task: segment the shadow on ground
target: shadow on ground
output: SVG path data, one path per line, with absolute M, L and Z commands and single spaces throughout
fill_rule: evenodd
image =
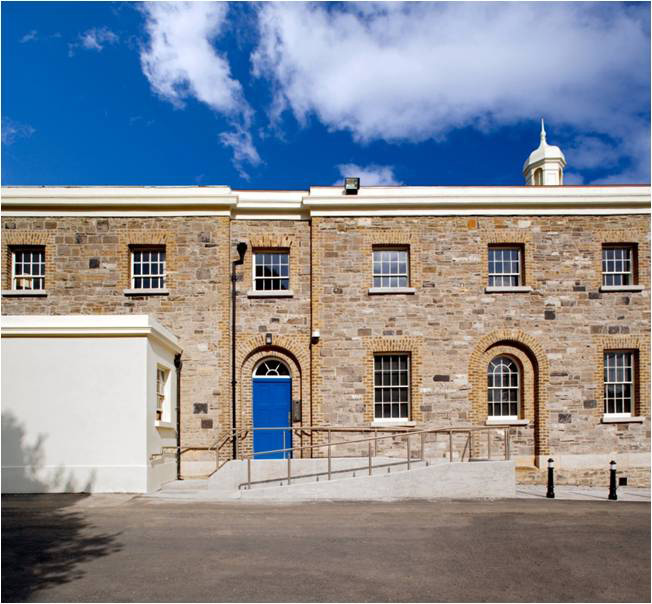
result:
M 88 494 L 69 494 L 25 495 L 2 495 L 2 579 L 1 598 L 3 602 L 15 602 L 26 601 L 37 590 L 75 580 L 83 575 L 80 565 L 84 562 L 121 550 L 116 541 L 117 533 L 111 534 L 98 532 L 75 505 Z M 54 485 L 48 485 L 38 478 L 38 469 L 42 462 L 42 439 L 31 445 L 25 443 L 25 430 L 10 414 L 2 413 L 2 461 L 20 470 L 13 477 L 14 483 L 27 492 L 46 493 Z M 73 489 L 75 485 L 70 480 L 65 489 Z M 90 490 L 90 483 L 84 490 Z

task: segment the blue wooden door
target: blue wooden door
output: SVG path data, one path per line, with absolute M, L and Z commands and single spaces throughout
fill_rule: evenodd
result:
M 290 427 L 291 397 L 291 379 L 256 377 L 253 381 L 253 428 L 270 427 L 281 428 Z M 281 453 L 261 454 L 261 452 L 286 448 L 290 448 L 292 444 L 291 430 L 255 430 L 253 439 L 254 449 L 254 458 L 261 459 L 274 459 L 287 458 L 291 453 Z

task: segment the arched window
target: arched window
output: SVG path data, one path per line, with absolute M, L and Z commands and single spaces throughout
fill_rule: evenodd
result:
M 288 367 L 282 362 L 276 359 L 266 359 L 258 364 L 254 371 L 254 377 L 273 377 L 290 378 L 290 373 Z
M 505 356 L 497 356 L 489 363 L 487 375 L 488 389 L 487 393 L 488 405 L 488 416 L 514 419 L 519 417 L 520 395 L 520 372 L 518 364 L 512 358 Z
M 541 168 L 537 168 L 534 173 L 534 185 L 539 186 L 543 185 L 543 173 Z

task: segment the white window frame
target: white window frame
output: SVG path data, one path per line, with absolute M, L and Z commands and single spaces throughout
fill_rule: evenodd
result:
M 254 369 L 252 374 L 253 378 L 278 379 L 291 379 L 291 374 L 289 366 L 283 361 L 277 358 L 273 357 L 269 357 L 264 359 L 257 363 Z M 282 366 L 288 371 L 287 375 L 282 375 L 277 372 L 276 374 L 268 373 L 264 375 L 258 374 L 258 370 L 269 363 L 277 363 Z M 267 371 L 271 370 L 271 365 L 267 365 Z
M 252 291 L 255 293 L 266 292 L 283 294 L 291 291 L 291 257 L 290 250 L 284 248 L 266 249 L 263 248 L 259 249 L 255 249 L 252 254 Z M 264 254 L 283 255 L 287 257 L 287 276 L 281 275 L 273 277 L 265 276 L 261 277 L 257 277 L 256 272 L 256 261 L 257 257 Z M 287 280 L 287 288 L 268 289 L 258 288 L 259 281 L 264 283 L 265 280 L 275 281 L 282 285 L 282 281 Z M 286 266 L 280 263 L 279 266 Z M 262 266 L 265 267 L 264 263 Z
M 604 405 L 603 412 L 605 417 L 610 418 L 629 418 L 634 416 L 636 401 L 636 353 L 632 350 L 604 350 L 603 357 L 603 399 Z M 628 364 L 624 363 L 620 368 L 617 362 L 613 369 L 617 370 L 621 368 L 625 371 L 629 369 L 631 380 L 626 380 L 624 375 L 622 380 L 608 381 L 608 373 L 611 367 L 607 362 L 608 355 L 619 355 L 626 355 Z M 618 386 L 629 386 L 629 397 L 625 398 L 624 395 L 618 398 L 614 397 L 610 399 L 607 398 L 607 388 L 609 385 Z M 610 412 L 608 409 L 609 400 L 613 400 L 614 411 Z M 616 410 L 618 399 L 622 404 L 622 411 Z M 629 411 L 625 411 L 625 401 L 629 399 Z
M 627 287 L 635 285 L 634 280 L 635 273 L 634 268 L 635 257 L 634 250 L 634 246 L 627 244 L 606 244 L 602 246 L 602 256 L 601 260 L 602 272 L 602 287 Z M 610 259 L 605 258 L 605 254 L 609 250 L 626 250 L 628 258 Z M 629 271 L 608 271 L 608 262 L 616 263 L 618 262 L 629 263 Z M 619 276 L 626 277 L 627 282 L 619 283 L 606 283 L 608 276 L 614 277 Z
M 487 261 L 488 287 L 507 288 L 520 287 L 524 286 L 524 272 L 523 261 L 524 251 L 523 246 L 519 245 L 502 244 L 500 245 L 489 245 L 487 252 Z M 518 255 L 517 259 L 518 263 L 518 272 L 503 272 L 499 273 L 495 272 L 491 273 L 491 255 L 492 251 L 508 251 L 516 251 Z M 506 276 L 508 278 L 517 276 L 517 283 L 505 285 L 502 281 Z M 491 280 L 500 278 L 502 284 L 497 284 Z M 507 261 L 500 259 L 501 263 L 513 261 Z
M 411 415 L 411 355 L 408 353 L 384 352 L 380 352 L 373 355 L 373 398 L 374 412 L 373 410 L 374 423 L 393 423 L 410 421 Z M 377 373 L 376 366 L 376 359 L 380 357 L 401 357 L 407 359 L 407 367 L 406 371 L 407 379 L 407 384 L 387 385 L 376 385 L 376 378 Z M 407 391 L 407 401 L 384 401 L 377 402 L 376 392 L 390 390 L 393 388 Z M 392 415 L 392 409 L 394 405 L 398 406 L 399 412 L 399 416 L 384 417 L 384 408 L 383 411 L 383 416 L 379 417 L 376 409 L 378 404 L 382 405 L 390 404 L 390 415 Z M 401 415 L 401 405 L 407 404 L 407 415 Z M 380 368 L 381 382 L 383 381 L 384 369 Z M 400 368 L 398 372 L 404 372 Z M 391 368 L 389 373 L 392 374 Z
M 45 246 L 32 246 L 26 245 L 11 247 L 11 289 L 15 291 L 41 291 L 45 290 L 45 273 L 46 269 L 45 256 Z M 16 254 L 28 252 L 31 254 L 38 253 L 42 255 L 42 260 L 35 263 L 30 259 L 29 265 L 31 271 L 29 275 L 24 274 L 20 275 L 16 275 L 16 267 L 17 263 Z M 36 275 L 33 274 L 33 266 L 42 266 L 43 269 L 42 274 Z M 29 281 L 30 287 L 18 288 L 18 280 Z M 39 280 L 39 287 L 34 287 L 34 280 Z M 25 262 L 21 262 L 21 266 L 25 266 Z
M 490 374 L 490 369 L 495 362 L 500 359 L 506 359 L 512 363 L 517 371 L 506 374 L 511 375 L 516 374 L 516 385 L 504 385 L 496 386 L 494 381 L 492 385 L 487 384 L 487 417 L 492 420 L 500 420 L 511 421 L 518 420 L 521 412 L 522 396 L 521 388 L 522 384 L 522 371 L 519 362 L 510 355 L 500 354 L 490 360 L 487 366 L 487 379 Z M 496 405 L 500 406 L 501 410 L 504 405 L 508 405 L 511 407 L 512 401 L 503 402 L 501 393 L 500 402 L 495 402 L 493 396 L 490 396 L 490 392 L 502 392 L 506 390 L 511 391 L 516 390 L 516 414 L 502 415 L 496 415 L 495 412 Z M 501 372 L 501 383 L 505 374 Z M 491 375 L 495 376 L 496 374 L 492 372 Z
M 410 287 L 410 247 L 408 246 L 374 245 L 372 249 L 372 285 L 373 289 L 404 289 Z M 383 260 L 376 261 L 376 253 L 382 253 L 384 252 L 392 252 L 405 253 L 405 272 L 391 272 L 386 274 L 382 272 L 382 268 Z M 398 279 L 399 285 L 383 285 L 383 281 L 387 279 Z M 381 272 L 377 273 L 375 268 L 378 263 L 381 267 Z M 400 258 L 396 260 L 396 264 L 400 266 L 401 263 Z M 406 283 L 400 285 L 400 280 L 404 278 Z M 376 279 L 379 279 L 379 285 L 376 284 Z M 390 263 L 395 262 L 390 259 Z
M 156 400 L 155 417 L 156 423 L 168 423 L 171 419 L 170 396 L 170 377 L 171 373 L 170 368 L 160 365 L 156 365 Z
M 165 289 L 167 278 L 167 255 L 165 246 L 161 246 L 133 245 L 130 249 L 131 283 L 131 289 L 137 291 L 160 290 Z M 151 253 L 155 252 L 160 254 L 162 252 L 164 256 L 162 262 L 159 255 L 159 260 L 155 263 L 156 265 L 163 264 L 163 272 L 160 273 L 144 275 L 142 272 L 142 256 L 140 261 L 141 269 L 141 275 L 135 275 L 135 264 L 136 266 L 135 254 L 145 252 Z M 141 280 L 141 286 L 137 288 L 136 280 L 145 278 L 156 279 L 160 279 L 158 286 L 143 287 Z M 151 257 L 146 264 L 152 266 Z

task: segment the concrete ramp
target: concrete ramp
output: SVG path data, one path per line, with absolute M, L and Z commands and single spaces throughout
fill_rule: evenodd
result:
M 390 465 L 377 467 L 387 460 L 375 458 L 373 474 L 369 477 L 367 468 L 361 463 L 365 458 L 338 459 L 336 472 L 330 481 L 323 475 L 310 475 L 323 471 L 323 460 L 292 460 L 293 477 L 290 484 L 287 483 L 287 462 L 282 460 L 269 460 L 252 462 L 252 480 L 263 480 L 262 476 L 268 475 L 270 482 L 253 484 L 251 489 L 246 489 L 246 462 L 239 461 L 230 462 L 209 480 L 208 489 L 217 498 L 275 502 L 379 500 L 384 501 L 408 499 L 461 498 L 508 498 L 516 496 L 515 466 L 513 461 L 443 462 L 413 462 L 409 471 L 405 465 Z M 390 463 L 397 463 L 396 459 L 388 458 Z

